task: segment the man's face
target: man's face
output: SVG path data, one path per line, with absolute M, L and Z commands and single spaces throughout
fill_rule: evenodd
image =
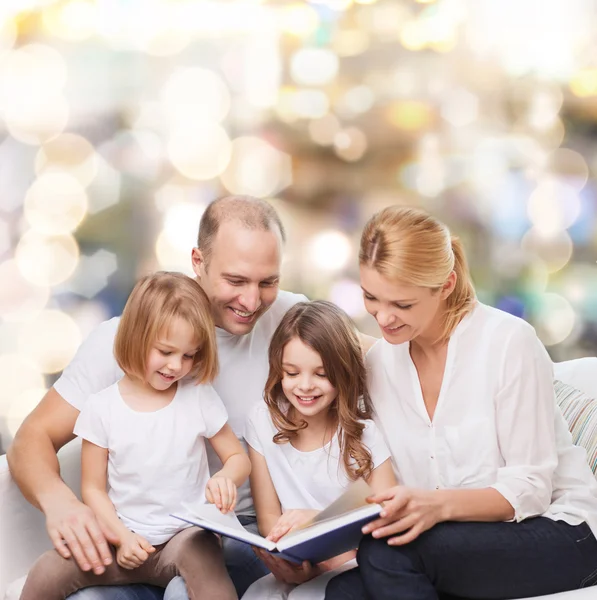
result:
M 195 247 L 192 258 L 194 270 L 211 303 L 213 317 L 217 326 L 235 335 L 245 335 L 251 331 L 260 317 L 264 314 L 276 299 L 279 284 L 282 240 L 279 231 L 252 230 L 235 221 L 227 221 L 222 223 L 213 243 L 207 266 L 200 251 Z

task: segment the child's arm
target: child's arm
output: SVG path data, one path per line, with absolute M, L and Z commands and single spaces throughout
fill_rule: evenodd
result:
M 228 424 L 225 424 L 216 434 L 209 439 L 211 445 L 223 464 L 223 468 L 212 476 L 206 487 L 206 497 L 209 502 L 214 504 L 224 513 L 234 509 L 237 497 L 237 487 L 245 482 L 251 471 L 251 463 L 241 444 Z
M 387 490 L 392 487 L 398 485 L 392 466 L 391 460 L 389 458 L 377 466 L 366 480 L 367 482 L 376 494 Z
M 267 536 L 282 515 L 281 505 L 270 475 L 264 456 L 249 446 L 249 455 L 251 463 L 251 467 L 250 484 L 256 512 L 259 531 L 262 536 Z
M 112 503 L 107 493 L 107 476 L 108 450 L 83 439 L 82 444 L 82 480 L 81 489 L 83 502 L 88 505 L 95 514 L 97 519 L 115 533 L 119 541 L 115 544 L 118 549 L 117 562 L 124 568 L 131 569 L 141 565 L 154 550 L 153 546 L 142 537 L 130 531 L 120 520 Z

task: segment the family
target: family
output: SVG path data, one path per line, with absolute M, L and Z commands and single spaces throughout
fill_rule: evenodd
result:
M 492 600 L 529 597 L 597 585 L 597 485 L 582 449 L 575 447 L 554 398 L 552 362 L 530 324 L 477 301 L 462 245 L 438 219 L 418 209 L 394 205 L 374 215 L 363 229 L 359 254 L 360 280 L 366 308 L 379 324 L 381 340 L 360 334 L 345 313 L 333 304 L 278 290 L 285 231 L 277 213 L 266 201 L 245 196 L 230 196 L 211 202 L 202 217 L 191 261 L 196 278 L 162 271 L 142 278 L 133 289 L 121 317 L 102 323 L 81 346 L 72 362 L 22 425 L 7 456 L 11 472 L 26 498 L 43 512 L 54 549 L 40 557 L 27 578 L 21 600 L 162 600 L 308 598 L 315 584 L 327 600 Z M 359 548 L 321 563 L 298 565 L 176 520 L 170 514 L 208 501 L 224 513 L 234 510 L 244 527 L 275 541 L 336 499 L 351 482 L 363 478 L 373 490 L 369 501 L 384 504 L 380 517 L 366 526 Z M 61 480 L 56 452 L 77 435 L 82 439 L 82 503 Z

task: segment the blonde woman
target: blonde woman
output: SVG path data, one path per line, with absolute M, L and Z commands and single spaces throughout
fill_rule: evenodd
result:
M 370 499 L 387 502 L 379 520 L 368 525 L 357 556 L 360 568 L 334 578 L 327 587 L 326 599 L 429 600 L 454 597 L 481 600 L 522 598 L 580 588 L 597 584 L 597 484 L 588 467 L 583 450 L 573 446 L 564 419 L 555 406 L 551 361 L 530 324 L 477 301 L 461 244 L 440 221 L 417 209 L 391 206 L 374 216 L 366 225 L 360 244 L 360 275 L 367 311 L 377 319 L 383 338 L 368 352 L 369 388 L 376 419 L 390 449 L 400 485 Z

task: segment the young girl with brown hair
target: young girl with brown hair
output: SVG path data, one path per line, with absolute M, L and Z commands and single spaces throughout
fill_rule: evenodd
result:
M 265 402 L 250 413 L 245 434 L 252 465 L 251 485 L 260 532 L 275 541 L 297 526 L 305 522 L 340 496 L 350 482 L 363 477 L 377 492 L 391 487 L 395 482 L 388 450 L 372 421 L 361 347 L 353 324 L 343 311 L 328 301 L 300 302 L 287 312 L 273 336 L 269 351 L 270 369 L 265 391 Z M 263 552 L 258 553 L 274 574 L 256 581 L 243 598 L 282 598 L 299 596 L 304 586 L 294 587 L 316 577 L 307 596 L 312 598 L 318 588 L 323 595 L 324 582 L 334 575 L 334 570 L 354 558 L 354 551 L 315 565 L 305 564 L 298 566 Z
M 114 384 L 89 398 L 78 417 L 74 431 L 82 440 L 82 499 L 93 511 L 114 545 L 111 562 L 103 572 L 81 571 L 72 556 L 66 560 L 53 549 L 42 556 L 30 572 L 20 600 L 62 600 L 79 589 L 92 586 L 144 583 L 165 587 L 177 575 L 184 576 L 190 599 L 229 600 L 237 597 L 225 566 L 219 541 L 213 534 L 184 524 L 169 513 L 185 511 L 187 504 L 209 502 L 226 512 L 234 508 L 238 486 L 245 481 L 250 470 L 249 460 L 228 424 L 226 410 L 210 384 L 218 369 L 214 326 L 207 297 L 197 282 L 181 274 L 160 272 L 143 278 L 132 291 L 120 321 L 114 347 L 115 356 L 124 376 Z M 204 443 L 207 437 L 225 466 L 210 478 Z

